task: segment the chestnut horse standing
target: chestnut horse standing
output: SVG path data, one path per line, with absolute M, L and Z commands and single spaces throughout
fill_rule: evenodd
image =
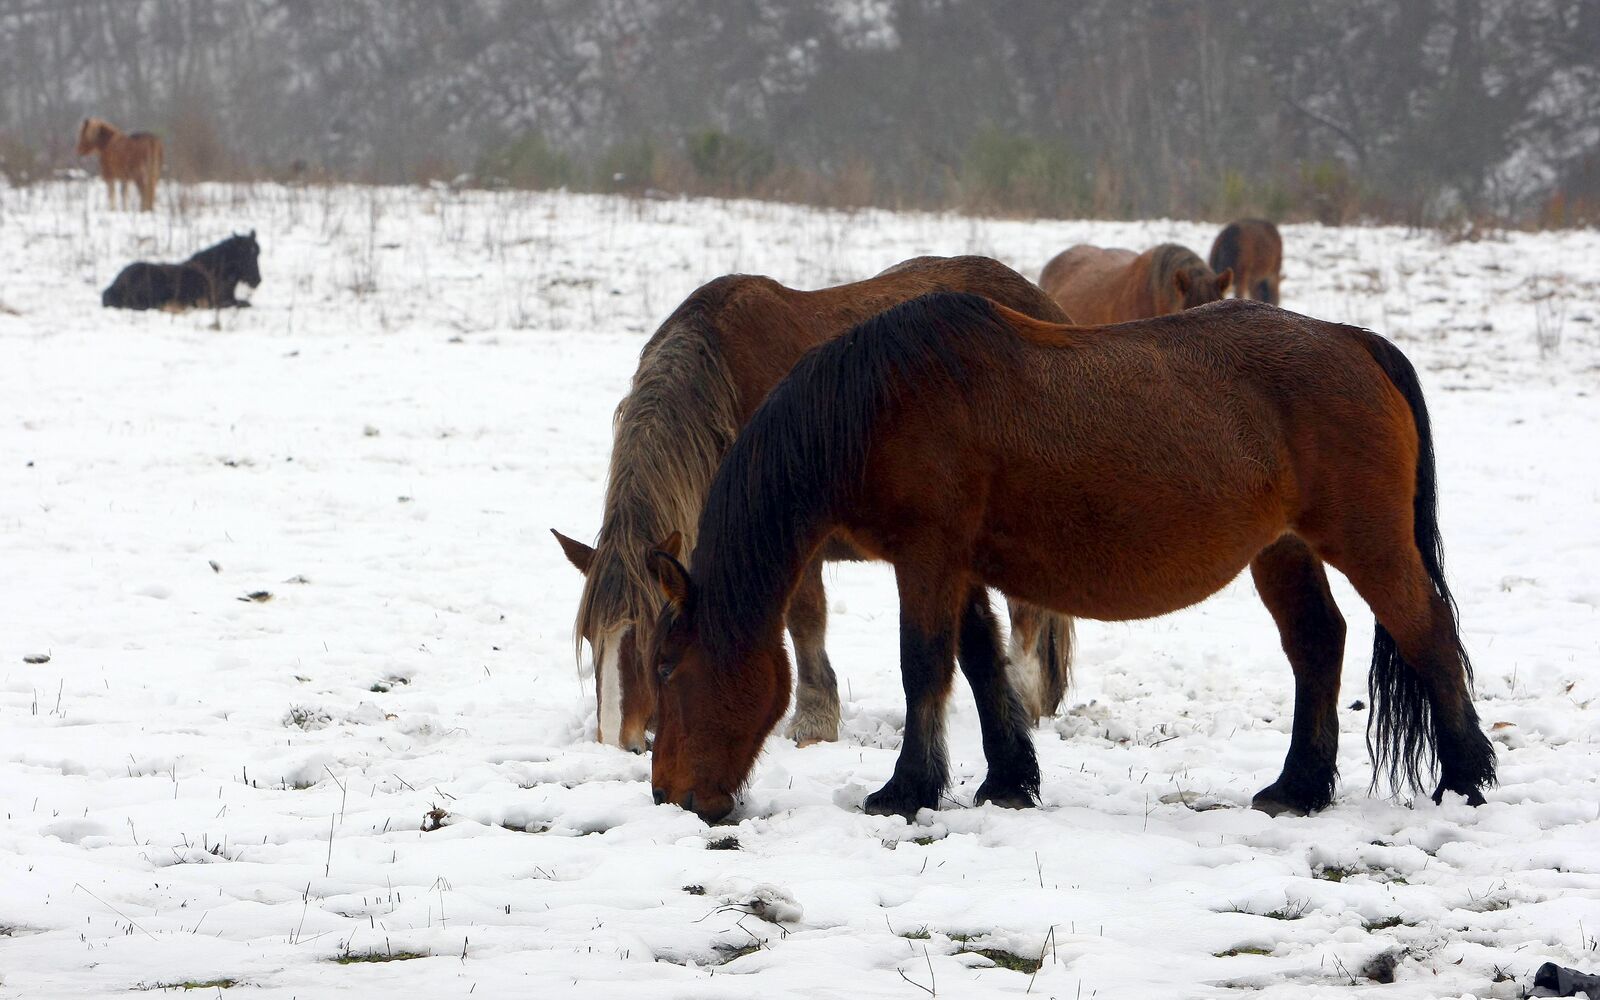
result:
M 1281 280 L 1282 240 L 1277 228 L 1272 222 L 1259 219 L 1242 219 L 1230 223 L 1219 233 L 1210 250 L 1209 263 L 1213 270 L 1231 269 L 1234 275 L 1233 286 L 1237 295 L 1277 305 L 1279 301 L 1279 285 Z
M 956 657 L 975 692 L 989 771 L 976 798 L 1014 806 L 1034 802 L 1040 778 L 1029 731 L 1005 685 L 987 586 L 1064 614 L 1107 620 L 1150 618 L 1199 602 L 1249 566 L 1293 668 L 1296 692 L 1291 741 L 1281 775 L 1252 804 L 1268 813 L 1313 811 L 1329 804 L 1335 788 L 1338 696 L 1345 626 L 1328 588 L 1324 563 L 1342 571 L 1377 616 L 1370 680 L 1369 748 L 1377 770 L 1418 788 L 1435 760 L 1441 776 L 1433 798 L 1452 790 L 1476 805 L 1495 778 L 1495 759 L 1470 699 L 1470 670 L 1443 570 L 1430 425 L 1415 371 L 1398 349 L 1377 335 L 1243 300 L 1106 329 L 1043 323 L 976 296 L 941 292 L 896 307 L 804 357 L 744 427 L 710 486 L 689 569 L 672 557 L 675 539 L 648 556 L 667 601 L 648 658 L 660 678 L 660 721 L 653 764 L 654 795 L 714 820 L 729 812 L 767 734 L 788 704 L 789 665 L 781 638 L 784 598 L 824 540 L 836 534 L 894 566 L 899 593 L 907 733 L 891 779 L 865 800 L 868 813 L 910 815 L 935 805 L 948 780 L 942 715 Z
M 923 257 L 906 261 L 871 279 L 815 291 L 792 290 L 764 276 L 722 276 L 698 289 L 666 320 L 643 349 L 630 393 L 619 403 L 614 420 L 614 443 L 599 535 L 593 547 L 553 531 L 568 559 L 586 576 L 573 635 L 579 647 L 587 640 L 595 663 L 599 741 L 640 752 L 646 748 L 646 729 L 656 710 L 654 677 L 639 660 L 662 603 L 645 561 L 646 551 L 674 530 L 693 540 L 707 489 L 724 454 L 757 406 L 805 352 L 893 305 L 936 290 L 978 291 L 1038 319 L 1065 320 L 1065 315 L 1040 289 L 1011 269 L 986 257 L 953 257 Z M 821 574 L 823 559 L 863 558 L 846 544 L 823 546 L 800 572 L 784 610 L 800 666 L 796 711 L 787 735 L 801 743 L 836 739 L 840 712 L 835 676 L 825 650 L 827 608 Z M 1064 694 L 1070 666 L 1071 622 L 1059 616 L 1013 603 L 1010 671 L 1029 716 L 1052 715 Z
M 118 207 L 120 189 L 120 207 L 129 208 L 127 188 L 131 181 L 138 190 L 141 211 L 150 211 L 154 209 L 156 191 L 163 160 L 162 142 L 156 135 L 144 132 L 126 134 L 103 120 L 91 117 L 84 120 L 80 129 L 76 150 L 79 157 L 98 152 L 102 177 L 107 185 L 108 199 L 113 207 Z
M 1169 314 L 1223 298 L 1232 278 L 1232 272 L 1215 273 L 1196 254 L 1181 245 L 1167 243 L 1138 254 L 1130 250 L 1078 244 L 1064 251 L 1045 264 L 1039 283 L 1078 324 L 1111 324 Z

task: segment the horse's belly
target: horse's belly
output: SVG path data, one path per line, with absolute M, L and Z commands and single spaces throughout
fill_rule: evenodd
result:
M 1104 620 L 1126 620 L 1162 615 L 1198 602 L 1223 587 L 1288 528 L 1272 490 L 1188 496 L 1156 491 L 1143 497 L 1074 493 L 1054 498 L 1034 491 L 1031 506 L 1004 505 L 1012 514 L 991 517 L 974 553 L 974 567 L 987 583 L 1015 597 L 1074 616 Z

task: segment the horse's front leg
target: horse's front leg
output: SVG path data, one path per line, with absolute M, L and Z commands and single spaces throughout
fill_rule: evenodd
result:
M 1012 808 L 1024 808 L 1036 804 L 1040 785 L 1040 772 L 1031 736 L 1031 727 L 1038 714 L 1026 708 L 1008 675 L 1006 660 L 1002 654 L 998 628 L 985 587 L 973 587 L 962 613 L 958 650 L 959 664 L 972 689 L 979 716 L 984 751 L 988 769 L 986 777 L 976 794 L 976 804 L 990 802 Z
M 956 573 L 925 573 L 898 565 L 896 569 L 901 608 L 901 667 L 907 707 L 905 729 L 901 752 L 889 783 L 867 797 L 863 808 L 870 814 L 914 817 L 920 808 L 937 808 L 939 797 L 948 783 L 948 765 L 944 734 L 944 709 L 953 678 L 956 616 L 966 588 Z
M 838 738 L 840 711 L 836 677 L 828 659 L 825 646 L 827 619 L 826 596 L 822 580 L 823 557 L 819 553 L 805 569 L 790 599 L 786 614 L 786 625 L 792 637 L 798 665 L 798 678 L 795 710 L 786 734 L 801 746 L 821 741 L 832 741 Z

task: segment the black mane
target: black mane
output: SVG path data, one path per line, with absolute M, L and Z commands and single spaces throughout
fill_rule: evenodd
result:
M 938 292 L 897 305 L 807 353 L 759 407 L 723 459 L 702 512 L 690 571 L 697 585 L 698 633 L 714 664 L 731 665 L 772 627 L 805 561 L 851 503 L 862 479 L 876 425 L 903 391 L 962 394 L 974 338 L 983 356 L 1002 358 L 1022 345 L 988 300 L 973 294 Z
M 248 235 L 234 235 L 213 246 L 195 253 L 185 263 L 197 266 L 220 282 L 244 282 L 254 285 L 259 283 L 259 273 L 257 267 L 259 248 L 253 233 Z

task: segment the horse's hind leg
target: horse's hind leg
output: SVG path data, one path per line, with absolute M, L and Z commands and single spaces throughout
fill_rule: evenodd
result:
M 1482 732 L 1471 699 L 1469 665 L 1460 641 L 1454 611 L 1435 589 L 1415 545 L 1409 540 L 1382 550 L 1370 545 L 1335 562 L 1370 606 L 1377 620 L 1369 687 L 1372 703 L 1367 742 L 1377 771 L 1388 770 L 1392 786 L 1404 783 L 1422 791 L 1431 756 L 1438 762 L 1440 780 L 1432 795 L 1437 803 L 1446 790 L 1463 794 L 1473 806 L 1485 802 L 1481 791 L 1495 782 L 1494 749 Z
M 907 705 L 904 741 L 892 775 L 886 786 L 867 796 L 864 807 L 869 814 L 914 817 L 920 808 L 935 808 L 949 778 L 944 733 L 944 709 L 953 678 L 956 641 L 956 619 L 967 588 L 946 565 L 924 570 L 902 564 L 896 571 L 901 609 L 901 670 Z
M 977 706 L 988 772 L 974 799 L 979 804 L 988 801 L 1005 807 L 1022 808 L 1036 804 L 1041 777 L 1029 730 L 1037 715 L 1028 711 L 1008 676 L 1008 665 L 1001 653 L 998 627 L 985 588 L 974 587 L 962 612 L 958 645 L 958 662 L 972 689 Z
M 1278 627 L 1281 641 L 1295 676 L 1295 703 L 1290 747 L 1279 779 L 1255 795 L 1252 806 L 1273 815 L 1285 812 L 1310 813 L 1331 803 L 1337 772 L 1338 719 L 1337 706 L 1346 625 L 1332 597 L 1323 565 L 1301 539 L 1286 535 L 1257 555 L 1250 565 L 1256 588 Z
M 838 738 L 840 706 L 835 673 L 831 667 L 825 648 L 827 617 L 826 596 L 822 580 L 823 559 L 819 554 L 805 569 L 790 599 L 786 614 L 786 624 L 794 643 L 798 668 L 798 676 L 795 711 L 786 735 L 802 746 L 821 741 L 832 741 Z

